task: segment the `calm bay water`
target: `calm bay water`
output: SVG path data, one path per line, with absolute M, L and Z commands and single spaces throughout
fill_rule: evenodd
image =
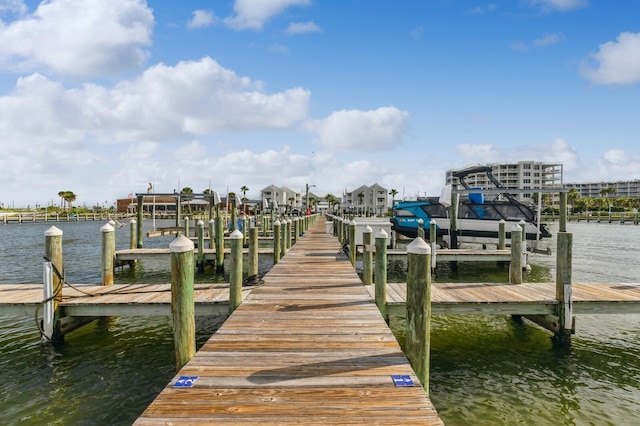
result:
M 435 316 L 432 326 L 431 397 L 446 425 L 640 425 L 640 315 L 585 315 L 578 316 L 571 350 L 554 349 L 549 333 L 530 323 L 520 324 L 505 316 Z M 41 344 L 33 318 L 0 316 L 0 424 L 43 425 L 130 425 L 174 375 L 173 337 L 169 318 L 122 318 L 99 321 L 69 335 L 59 348 Z M 100 222 L 52 223 L 0 225 L 0 283 L 41 283 L 44 231 L 53 224 L 63 230 L 63 248 L 67 281 L 74 283 L 98 283 L 100 279 Z M 570 222 L 568 230 L 574 234 L 574 281 L 611 282 L 640 282 L 640 226 Z M 507 281 L 508 273 L 493 266 L 461 263 L 457 273 L 440 267 L 435 281 Z M 170 282 L 170 273 L 164 265 L 146 261 L 135 274 L 125 271 L 116 274 L 116 282 Z M 534 255 L 530 260 L 533 269 L 524 278 L 530 281 L 554 281 L 555 256 Z M 197 319 L 197 341 L 200 346 L 220 325 L 217 319 Z M 128 225 L 116 231 L 118 249 L 129 245 Z M 173 237 L 145 239 L 145 247 L 167 247 Z M 403 318 L 396 318 L 391 321 L 399 340 L 403 340 Z M 402 278 L 404 265 L 398 263 L 389 265 L 390 275 Z M 197 281 L 219 281 L 225 279 L 208 274 Z

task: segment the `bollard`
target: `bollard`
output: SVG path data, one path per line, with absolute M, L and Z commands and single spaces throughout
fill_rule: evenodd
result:
M 429 373 L 430 339 L 431 299 L 431 271 L 430 259 L 431 251 L 429 245 L 421 238 L 417 238 L 407 246 L 408 266 L 406 303 L 406 317 L 407 321 L 406 338 L 406 354 L 412 366 L 426 393 L 429 394 Z
M 259 262 L 258 249 L 258 228 L 254 227 L 250 227 L 248 232 L 249 236 L 249 245 L 248 268 L 248 276 L 247 281 L 254 283 L 254 284 L 258 282 Z
M 229 280 L 230 284 L 229 315 L 241 304 L 242 298 L 242 285 L 243 263 L 243 255 L 242 251 L 243 233 L 236 229 L 230 234 L 231 244 L 230 269 L 230 273 Z
M 431 270 L 434 271 L 436 267 L 437 239 L 437 224 L 436 220 L 432 218 L 430 221 L 430 236 L 429 240 L 431 249 Z
M 286 254 L 288 249 L 287 244 L 287 219 L 283 219 L 281 222 L 281 228 L 280 226 L 281 235 L 280 246 L 281 250 L 280 254 L 280 258 L 284 257 Z
M 53 324 L 50 331 L 49 337 L 53 340 L 57 340 L 61 336 L 59 324 L 57 320 L 58 316 L 58 305 L 62 300 L 62 289 L 64 282 L 62 274 L 64 270 L 63 265 L 62 239 L 63 233 L 59 228 L 52 226 L 45 231 L 45 251 L 44 256 L 46 261 L 52 264 L 53 273 L 52 277 L 51 292 L 46 298 L 54 296 L 52 305 L 49 306 L 53 312 L 49 319 Z
M 510 281 L 511 284 L 522 284 L 522 256 L 521 252 L 522 246 L 522 234 L 520 226 L 516 224 L 511 231 L 511 260 L 509 269 Z
M 184 236 L 188 238 L 189 238 L 190 234 L 190 220 L 188 216 L 185 216 L 183 222 L 184 220 Z
M 521 219 L 518 224 L 520 227 L 522 231 L 521 248 L 522 257 L 521 262 L 521 266 L 523 270 L 526 269 L 527 263 L 527 256 L 526 233 L 526 223 L 525 221 Z
M 387 275 L 387 240 L 388 234 L 381 228 L 375 238 L 375 271 L 374 275 L 375 285 L 375 301 L 385 321 L 388 321 L 387 309 L 386 305 L 387 299 L 386 293 Z
M 499 237 L 497 250 L 505 250 L 506 248 L 506 223 L 504 219 L 499 220 L 499 232 L 498 230 Z
M 273 223 L 273 253 L 274 265 L 277 264 L 280 259 L 281 250 L 280 243 L 281 236 L 280 235 L 281 231 L 280 230 L 281 226 L 280 222 L 276 219 Z
M 195 315 L 194 292 L 194 243 L 184 235 L 180 235 L 169 244 L 171 256 L 171 306 L 174 329 L 174 341 L 176 360 L 176 371 L 180 370 L 195 354 Z
M 557 235 L 557 257 L 556 286 L 556 298 L 559 303 L 557 307 L 557 315 L 559 319 L 559 331 L 555 332 L 554 339 L 558 342 L 564 344 L 571 344 L 571 334 L 573 326 L 572 311 L 572 234 L 565 232 L 559 232 Z
M 196 265 L 199 273 L 204 273 L 204 223 L 202 220 L 198 220 L 196 227 L 196 232 L 198 244 L 197 254 L 198 260 Z
M 115 231 L 112 225 L 106 224 L 100 228 L 102 235 L 102 286 L 109 286 L 114 284 L 114 269 L 115 247 Z
M 372 246 L 372 228 L 367 224 L 364 229 L 362 234 L 363 242 L 363 266 L 362 279 L 364 285 L 368 285 L 372 284 L 373 280 L 373 258 L 374 246 Z
M 131 219 L 130 224 L 130 249 L 135 249 L 137 246 L 137 222 L 135 219 Z

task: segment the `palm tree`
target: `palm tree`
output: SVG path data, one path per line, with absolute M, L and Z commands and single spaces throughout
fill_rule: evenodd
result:
M 72 202 L 76 200 L 77 198 L 76 194 L 75 194 L 71 191 L 63 191 L 62 199 L 66 202 L 68 209 L 72 209 Z
M 570 206 L 571 204 L 572 213 L 573 211 L 577 201 L 579 200 L 580 196 L 576 188 L 570 188 L 567 194 L 567 201 Z
M 243 213 L 246 213 L 246 207 L 244 203 L 246 202 L 246 192 L 250 190 L 249 189 L 246 185 L 243 185 L 240 189 L 243 195 L 242 200 L 241 200 L 243 204 Z
M 185 187 L 181 189 L 181 194 L 193 194 L 193 189 L 189 187 Z M 183 198 L 187 200 L 187 211 L 190 215 L 191 214 L 190 201 L 193 198 L 191 197 L 185 197 Z
M 397 193 L 399 192 L 395 189 L 391 189 L 388 194 L 392 196 L 392 209 L 395 203 L 395 195 L 399 194 Z
M 58 195 L 61 199 L 61 203 L 60 206 L 61 210 L 65 207 L 63 206 L 64 200 L 64 195 L 66 191 L 60 191 L 59 190 Z

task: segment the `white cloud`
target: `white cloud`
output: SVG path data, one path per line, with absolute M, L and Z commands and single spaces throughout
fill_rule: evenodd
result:
M 554 34 L 550 33 L 546 33 L 541 37 L 533 41 L 534 46 L 538 47 L 542 47 L 552 45 L 557 43 L 561 41 L 562 37 L 561 35 L 556 33 Z
M 58 74 L 87 77 L 112 75 L 141 67 L 150 54 L 143 48 L 151 44 L 151 34 L 154 22 L 152 12 L 143 0 L 111 0 L 107 2 L 102 0 L 51 0 L 40 4 L 34 12 L 7 25 L 0 25 L 0 68 L 18 71 L 50 70 Z
M 27 9 L 26 5 L 24 4 L 23 0 L 0 0 L 0 13 L 7 11 L 12 13 L 21 14 L 26 13 Z
M 495 162 L 499 161 L 502 154 L 499 149 L 499 148 L 491 144 L 472 144 L 464 143 L 456 147 L 457 151 L 465 164 L 475 164 Z
M 497 9 L 497 5 L 494 3 L 490 3 L 485 6 L 477 6 L 473 8 L 467 10 L 465 13 L 470 14 L 482 14 L 490 12 L 492 12 Z
M 197 10 L 193 12 L 193 18 L 187 22 L 187 27 L 191 29 L 208 27 L 213 24 L 216 20 L 216 16 L 211 12 L 203 10 Z
M 566 11 L 578 9 L 590 6 L 588 0 L 529 0 L 529 3 L 535 6 L 538 6 L 547 11 Z
M 321 144 L 334 150 L 347 151 L 353 150 L 382 151 L 392 150 L 402 144 L 404 136 L 407 130 L 408 112 L 400 110 L 392 106 L 367 111 L 353 110 L 343 110 L 334 112 L 324 119 L 311 123 L 309 127 L 311 131 L 316 132 L 319 136 Z
M 640 33 L 634 33 L 624 32 L 620 34 L 615 42 L 611 41 L 601 44 L 598 51 L 590 54 L 589 59 L 583 62 L 580 70 L 583 77 L 597 84 L 632 84 L 640 81 Z
M 316 24 L 312 21 L 308 21 L 310 22 L 290 23 L 285 32 L 291 35 L 318 32 L 322 32 L 322 29 Z
M 240 30 L 245 29 L 261 30 L 266 22 L 267 22 L 273 17 L 281 13 L 286 9 L 292 6 L 307 6 L 311 4 L 311 0 L 262 0 L 258 2 L 254 0 L 236 0 L 234 6 L 234 15 L 224 20 L 232 28 Z
M 601 159 L 598 162 L 598 173 L 602 180 L 610 181 L 619 180 L 640 179 L 640 155 L 636 154 L 620 149 L 611 149 L 604 152 Z

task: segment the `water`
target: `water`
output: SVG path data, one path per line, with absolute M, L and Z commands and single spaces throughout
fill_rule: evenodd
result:
M 578 315 L 571 351 L 553 348 L 549 333 L 530 323 L 518 323 L 506 316 L 451 316 L 433 317 L 430 397 L 446 425 L 635 425 L 640 423 L 640 315 Z M 95 323 L 68 336 L 64 345 L 56 348 L 40 344 L 33 318 L 0 317 L 0 424 L 49 425 L 104 425 L 131 424 L 174 375 L 173 337 L 169 318 L 123 318 Z M 100 222 L 0 225 L 0 283 L 40 282 L 44 230 L 53 224 L 62 229 L 67 280 L 73 283 L 98 283 L 100 279 L 99 232 Z M 573 281 L 610 282 L 640 282 L 640 248 L 635 243 L 640 237 L 640 225 L 569 223 L 569 229 L 574 235 Z M 491 266 L 460 263 L 457 273 L 445 267 L 439 268 L 435 281 L 507 281 L 509 272 Z M 166 267 L 148 262 L 135 274 L 124 271 L 116 274 L 116 282 L 169 282 L 170 276 Z M 533 269 L 524 278 L 530 281 L 554 281 L 555 256 L 534 255 L 530 260 Z M 218 328 L 219 319 L 197 319 L 197 343 L 199 347 Z M 145 239 L 145 247 L 166 247 L 173 237 Z M 127 226 L 116 231 L 118 248 L 129 247 Z M 391 322 L 399 340 L 403 341 L 404 319 L 395 317 Z M 404 264 L 389 264 L 390 275 L 402 278 Z M 207 281 L 224 279 L 209 274 L 196 280 Z

